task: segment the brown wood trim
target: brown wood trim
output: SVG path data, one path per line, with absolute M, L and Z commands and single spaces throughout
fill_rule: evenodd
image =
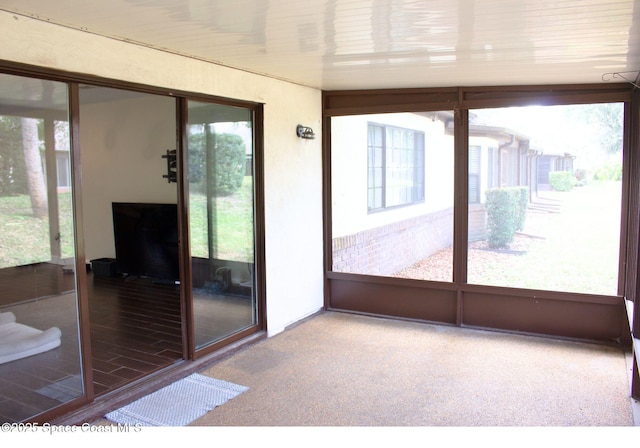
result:
M 501 296 L 509 296 L 539 298 L 546 300 L 566 301 L 584 303 L 603 304 L 607 305 L 619 303 L 623 296 L 616 296 L 600 295 L 542 290 L 525 289 L 519 288 L 469 284 L 460 284 L 410 279 L 394 277 L 386 277 L 348 273 L 328 272 L 326 276 L 329 280 L 346 281 L 357 283 L 367 283 L 377 285 L 385 285 L 412 288 L 417 288 L 442 291 L 459 291 L 466 293 L 491 294 Z
M 22 76 L 53 80 L 71 83 L 77 83 L 128 90 L 151 94 L 176 97 L 182 97 L 197 100 L 211 101 L 220 104 L 236 106 L 249 107 L 257 106 L 262 103 L 254 101 L 232 99 L 227 97 L 202 93 L 162 87 L 110 78 L 102 77 L 90 74 L 82 73 L 69 72 L 48 67 L 20 63 L 0 59 L 0 73 L 12 74 Z
M 624 111 L 623 146 L 623 179 L 627 179 L 627 182 L 623 183 L 622 194 L 621 225 L 621 234 L 627 238 L 621 238 L 619 254 L 619 270 L 621 274 L 619 278 L 618 293 L 624 295 L 626 290 L 626 297 L 633 301 L 636 295 L 635 286 L 637 274 L 637 263 L 638 239 L 633 236 L 638 235 L 639 223 L 637 213 L 632 213 L 633 210 L 638 210 L 640 205 L 638 194 L 630 193 L 640 191 L 640 158 L 637 150 L 633 149 L 631 135 L 631 123 L 633 119 L 632 103 L 625 103 Z
M 458 311 L 457 294 L 455 290 L 440 290 L 406 286 L 400 291 L 396 286 L 388 284 L 378 284 L 355 282 L 344 280 L 332 280 L 331 285 L 331 309 L 338 310 L 345 310 L 369 314 L 389 316 L 412 319 L 429 322 L 456 324 Z
M 189 167 L 187 149 L 188 136 L 187 125 L 187 102 L 185 98 L 177 98 L 176 103 L 177 137 L 177 185 L 178 209 L 178 232 L 180 236 L 178 245 L 180 276 L 180 296 L 182 323 L 182 334 L 183 358 L 189 360 L 194 359 L 195 347 L 194 340 L 195 336 L 194 323 L 194 314 L 192 292 L 192 268 L 190 256 L 189 207 L 189 186 L 187 180 L 189 176 Z
M 264 167 L 264 106 L 260 104 L 253 107 L 254 131 L 253 170 L 254 184 L 254 207 L 255 273 L 256 277 L 255 282 L 257 306 L 257 330 L 262 331 L 267 331 L 267 325 L 266 253 L 265 244 L 266 239 L 265 220 L 265 195 L 264 180 L 265 176 Z
M 230 344 L 241 341 L 253 335 L 262 331 L 259 323 L 257 323 L 230 335 L 226 336 L 222 339 L 199 349 L 195 352 L 194 361 L 213 354 Z
M 601 303 L 552 300 L 531 296 L 502 296 L 489 293 L 465 293 L 463 325 L 535 334 L 549 335 L 576 339 L 606 342 L 618 341 L 621 337 L 624 312 L 624 305 L 622 299 L 606 304 Z
M 368 113 L 384 113 L 401 111 L 413 111 L 417 112 L 447 110 L 451 110 L 455 107 L 458 100 L 458 88 L 435 88 L 431 89 L 409 89 L 387 90 L 333 91 L 323 91 L 323 116 L 350 115 Z
M 631 392 L 631 397 L 636 400 L 640 400 L 640 357 L 637 350 L 634 352 L 633 359 L 632 381 Z M 635 343 L 634 346 L 638 346 Z
M 568 292 L 545 290 L 524 289 L 518 288 L 502 287 L 483 285 L 465 284 L 459 288 L 464 292 L 487 294 L 489 293 L 500 296 L 515 296 L 537 298 L 548 300 L 564 301 L 582 303 L 603 304 L 608 305 L 615 304 L 619 304 L 623 297 L 619 296 L 598 295 Z
M 607 102 L 630 101 L 633 87 L 626 83 L 609 83 L 605 84 L 567 85 L 532 86 L 502 86 L 497 88 L 477 87 L 469 87 L 464 89 L 464 96 L 459 107 L 472 109 L 479 108 L 537 105 L 543 105 L 547 106 L 554 105 L 581 104 Z
M 347 107 L 331 109 L 325 109 L 325 116 L 340 116 L 366 114 L 377 114 L 401 112 L 423 112 L 436 111 L 451 110 L 455 107 L 455 103 L 447 102 L 432 102 L 428 103 L 402 103 L 400 107 L 398 105 L 394 104 L 378 106 L 369 106 L 365 108 L 361 107 Z
M 547 92 L 559 94 L 564 93 L 584 93 L 588 94 L 596 90 L 626 91 L 630 92 L 634 89 L 629 83 L 623 82 L 603 82 L 601 83 L 556 84 L 541 84 L 525 85 L 521 84 L 494 86 L 472 86 L 464 87 L 465 92 L 473 94 L 484 94 L 505 95 L 514 94 L 522 96 L 530 93 L 537 94 L 541 92 Z
M 624 299 L 620 297 L 594 296 L 579 294 L 567 294 L 550 291 L 537 291 L 467 285 L 463 288 L 428 287 L 435 285 L 420 281 L 400 284 L 403 279 L 380 279 L 376 281 L 369 281 L 359 276 L 343 275 L 339 278 L 331 277 L 331 302 L 328 309 L 397 317 L 406 319 L 525 333 L 604 342 L 619 341 L 625 330 L 621 324 L 625 319 Z
M 70 139 L 72 155 L 71 159 L 72 184 L 73 217 L 74 221 L 75 252 L 76 294 L 78 310 L 80 344 L 85 400 L 90 401 L 94 398 L 95 392 L 93 386 L 92 352 L 90 338 L 90 327 L 88 293 L 86 266 L 87 264 L 84 242 L 83 205 L 81 182 L 82 177 L 81 164 L 80 123 L 79 106 L 80 102 L 79 95 L 79 89 L 77 84 L 69 84 Z
M 630 179 L 633 180 L 629 188 L 630 207 L 628 216 L 631 221 L 630 228 L 629 238 L 631 249 L 628 253 L 630 261 L 628 269 L 631 271 L 631 280 L 633 284 L 627 283 L 628 291 L 630 291 L 631 299 L 634 303 L 633 318 L 631 324 L 631 332 L 634 338 L 640 338 L 640 305 L 639 301 L 640 293 L 640 277 L 637 271 L 640 255 L 640 222 L 640 210 L 640 134 L 640 90 L 635 90 L 633 96 L 630 109 L 630 117 L 627 123 L 630 128 L 628 131 L 629 147 L 629 151 L 632 155 L 632 162 Z M 636 384 L 635 388 L 640 389 L 640 384 Z
M 348 273 L 344 273 L 329 271 L 326 276 L 329 280 L 341 280 L 353 282 L 386 285 L 405 286 L 410 287 L 449 291 L 458 289 L 455 284 L 448 282 L 442 282 L 408 279 L 396 277 L 384 277 L 372 275 L 368 275 Z
M 466 100 L 460 106 L 467 109 L 500 108 L 505 107 L 536 105 L 552 106 L 577 104 L 607 103 L 628 101 L 630 96 L 628 92 L 602 92 L 604 93 L 554 95 L 550 93 L 548 97 L 535 97 L 517 98 L 513 97 L 486 99 Z
M 420 112 L 446 110 L 521 106 L 529 104 L 552 105 L 630 101 L 634 87 L 627 83 L 605 83 L 599 84 L 511 86 L 469 87 L 410 89 L 327 91 L 323 92 L 323 116 L 331 116 L 378 113 L 407 112 Z
M 640 400 L 640 338 L 631 336 L 630 337 L 630 345 L 632 357 L 631 396 L 634 400 Z M 626 300 L 626 306 L 627 322 L 629 327 L 633 328 L 634 316 L 636 315 L 635 311 L 638 307 L 630 300 Z
M 323 117 L 322 136 L 323 140 L 322 151 L 322 157 L 323 183 L 322 187 L 323 193 L 322 201 L 323 211 L 323 247 L 324 259 L 323 257 L 324 272 L 328 273 L 332 271 L 333 263 L 332 242 L 332 223 L 331 219 L 327 219 L 331 214 L 332 191 L 331 152 L 332 148 L 331 141 L 331 117 Z M 324 275 L 323 284 L 324 308 L 327 309 L 330 305 L 330 281 L 327 275 Z M 323 106 L 325 99 L 323 95 Z
M 454 202 L 453 269 L 453 281 L 457 284 L 465 284 L 467 279 L 468 227 L 467 221 L 468 219 L 468 170 L 469 136 L 468 132 L 469 118 L 469 111 L 464 109 L 455 109 L 454 132 Z

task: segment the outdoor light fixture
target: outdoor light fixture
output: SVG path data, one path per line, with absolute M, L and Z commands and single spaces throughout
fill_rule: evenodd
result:
M 315 135 L 312 129 L 313 128 L 302 126 L 304 125 L 298 125 L 296 129 L 297 136 L 304 139 L 314 139 Z

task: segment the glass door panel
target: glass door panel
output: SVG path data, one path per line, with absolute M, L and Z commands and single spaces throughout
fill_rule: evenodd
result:
M 71 187 L 71 147 L 69 137 L 68 87 L 63 83 L 0 74 L 0 188 L 0 288 L 0 418 L 5 422 L 16 422 L 29 419 L 83 395 L 75 269 L 75 247 L 73 203 Z
M 91 267 L 87 275 L 87 293 L 95 395 L 103 395 L 182 359 L 181 301 L 179 279 L 177 184 L 166 179 L 168 152 L 176 148 L 176 100 L 172 97 L 100 86 L 81 84 L 79 88 L 79 113 L 82 168 L 83 228 L 85 256 Z
M 253 143 L 253 123 L 251 110 L 238 107 L 190 101 L 188 105 L 188 202 L 195 340 L 197 350 L 257 323 L 255 282 L 254 227 L 254 182 L 252 165 Z

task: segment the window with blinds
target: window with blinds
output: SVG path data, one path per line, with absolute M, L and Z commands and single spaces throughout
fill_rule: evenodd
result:
M 368 123 L 368 210 L 372 211 L 420 202 L 424 200 L 424 132 L 385 125 Z
M 480 183 L 481 157 L 481 146 L 469 146 L 468 165 L 468 200 L 470 204 L 480 202 L 480 190 L 481 192 Z

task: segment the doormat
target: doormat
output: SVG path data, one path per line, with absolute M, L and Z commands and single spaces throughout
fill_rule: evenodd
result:
M 146 396 L 106 415 L 105 418 L 115 423 L 132 425 L 174 427 L 187 425 L 216 407 L 221 405 L 246 391 L 249 388 L 198 374 L 193 374 L 187 377 Z

